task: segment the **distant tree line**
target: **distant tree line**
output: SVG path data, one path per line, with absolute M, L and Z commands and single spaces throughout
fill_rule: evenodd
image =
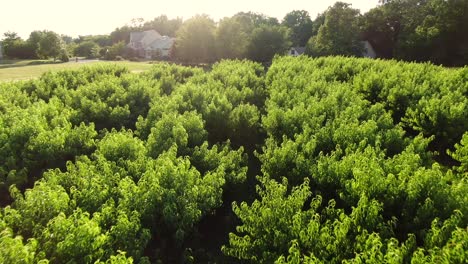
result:
M 395 58 L 410 61 L 431 61 L 435 63 L 450 66 L 459 66 L 468 64 L 468 0 L 382 0 L 380 5 L 362 16 L 360 24 L 361 33 L 375 48 L 381 58 Z
M 171 54 L 171 60 L 188 63 L 209 63 L 222 59 L 248 59 L 259 62 L 270 62 L 275 54 L 285 54 L 290 47 L 305 47 L 307 55 L 315 57 L 335 55 L 352 56 L 362 56 L 364 51 L 363 41 L 369 41 L 379 58 L 391 58 L 410 61 L 427 61 L 448 66 L 459 66 L 467 64 L 468 60 L 468 0 L 381 0 L 379 5 L 364 14 L 344 2 L 337 2 L 312 20 L 308 12 L 304 10 L 295 10 L 288 13 L 281 22 L 276 18 L 252 12 L 241 12 L 216 22 L 207 15 L 197 15 L 185 21 L 180 18 L 170 19 L 164 14 L 148 22 L 140 18 L 133 19 L 130 24 L 117 28 L 108 35 L 82 36 L 76 39 L 66 36 L 60 36 L 50 31 L 34 31 L 28 40 L 23 40 L 15 33 L 7 32 L 4 36 L 4 55 L 13 58 L 54 58 L 65 55 L 114 60 L 120 57 L 130 59 L 136 56 L 126 46 L 130 39 L 130 33 L 136 31 L 155 30 L 161 34 L 177 38 Z M 39 40 L 43 41 L 42 47 Z
M 284 54 L 290 46 L 306 46 L 306 54 L 314 57 L 335 55 L 354 56 L 361 57 L 364 51 L 363 41 L 369 41 L 379 58 L 391 58 L 408 61 L 429 61 L 447 66 L 460 66 L 468 64 L 468 4 L 468 0 L 382 0 L 378 6 L 363 14 L 346 3 L 338 2 L 312 20 L 308 12 L 303 10 L 295 10 L 287 14 L 280 23 L 276 18 L 253 13 L 239 13 L 231 17 L 223 19 L 217 23 L 205 16 L 197 16 L 184 22 L 176 33 L 175 58 L 184 61 L 210 61 L 228 58 L 245 58 L 261 62 L 271 61 L 274 54 Z
M 63 37 L 52 31 L 43 30 L 45 31 L 33 31 L 27 40 L 24 40 L 19 37 L 17 33 L 13 32 L 5 32 L 2 44 L 3 50 L 5 55 L 11 58 L 28 59 L 42 59 L 53 58 L 54 60 L 59 59 L 63 61 L 68 61 L 68 53 L 64 42 Z

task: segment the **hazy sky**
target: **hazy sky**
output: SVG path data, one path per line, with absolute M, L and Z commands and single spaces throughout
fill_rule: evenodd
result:
M 298 0 L 294 1 L 276 0 L 235 0 L 231 1 L 215 0 L 168 0 L 164 1 L 156 0 L 129 0 L 125 1 L 117 0 L 0 0 L 0 40 L 4 32 L 11 31 L 19 33 L 21 37 L 27 38 L 32 30 L 50 30 L 75 37 L 79 35 L 98 34 L 108 34 L 116 28 L 129 23 L 132 18 L 143 18 L 148 21 L 162 14 L 166 14 L 169 18 L 182 17 L 186 19 L 196 14 L 206 13 L 216 20 L 226 16 L 231 16 L 240 11 L 250 11 L 263 13 L 270 16 L 276 17 L 281 20 L 285 14 L 293 10 L 307 10 L 313 18 L 319 13 L 324 11 L 337 0 Z M 344 0 L 343 2 L 351 3 L 353 8 L 360 9 L 362 13 L 377 5 L 378 0 Z

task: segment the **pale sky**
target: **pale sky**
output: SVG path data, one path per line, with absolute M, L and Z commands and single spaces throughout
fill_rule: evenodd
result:
M 337 1 L 335 0 L 298 0 L 294 1 L 276 0 L 235 0 L 231 1 L 215 0 L 129 0 L 125 1 L 117 0 L 0 0 L 0 39 L 4 38 L 3 33 L 10 31 L 17 32 L 24 39 L 28 38 L 30 33 L 35 30 L 50 30 L 75 37 L 82 35 L 108 34 L 116 28 L 129 23 L 132 18 L 142 18 L 150 20 L 162 14 L 166 14 L 170 18 L 180 17 L 187 19 L 196 14 L 207 14 L 217 21 L 222 17 L 231 16 L 240 11 L 250 11 L 263 13 L 269 16 L 276 17 L 281 21 L 285 14 L 293 10 L 307 10 L 313 18 Z M 377 5 L 378 0 L 343 0 L 364 13 Z

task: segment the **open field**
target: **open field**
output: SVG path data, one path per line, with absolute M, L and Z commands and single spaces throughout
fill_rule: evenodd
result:
M 136 62 L 122 61 L 106 62 L 95 60 L 82 62 L 78 62 L 73 61 L 65 63 L 50 63 L 46 61 L 23 60 L 19 61 L 5 61 L 8 63 L 0 62 L 0 81 L 5 81 L 24 80 L 29 79 L 36 78 L 48 71 L 52 71 L 70 69 L 75 69 L 86 65 L 95 64 L 111 64 L 124 65 L 129 68 L 130 71 L 135 72 L 139 72 L 144 71 L 150 68 L 151 64 L 147 62 Z M 33 65 L 37 63 L 38 65 Z

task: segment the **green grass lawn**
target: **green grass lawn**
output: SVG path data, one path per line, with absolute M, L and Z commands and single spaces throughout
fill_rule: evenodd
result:
M 24 60 L 8 60 L 0 63 L 0 81 L 6 81 L 23 80 L 36 78 L 49 71 L 53 71 L 69 69 L 74 69 L 88 65 L 103 64 L 114 64 L 123 65 L 133 72 L 139 72 L 147 70 L 153 65 L 147 62 L 140 62 L 118 61 L 112 62 L 92 61 L 84 63 L 72 61 L 65 63 L 55 63 L 52 61 Z

